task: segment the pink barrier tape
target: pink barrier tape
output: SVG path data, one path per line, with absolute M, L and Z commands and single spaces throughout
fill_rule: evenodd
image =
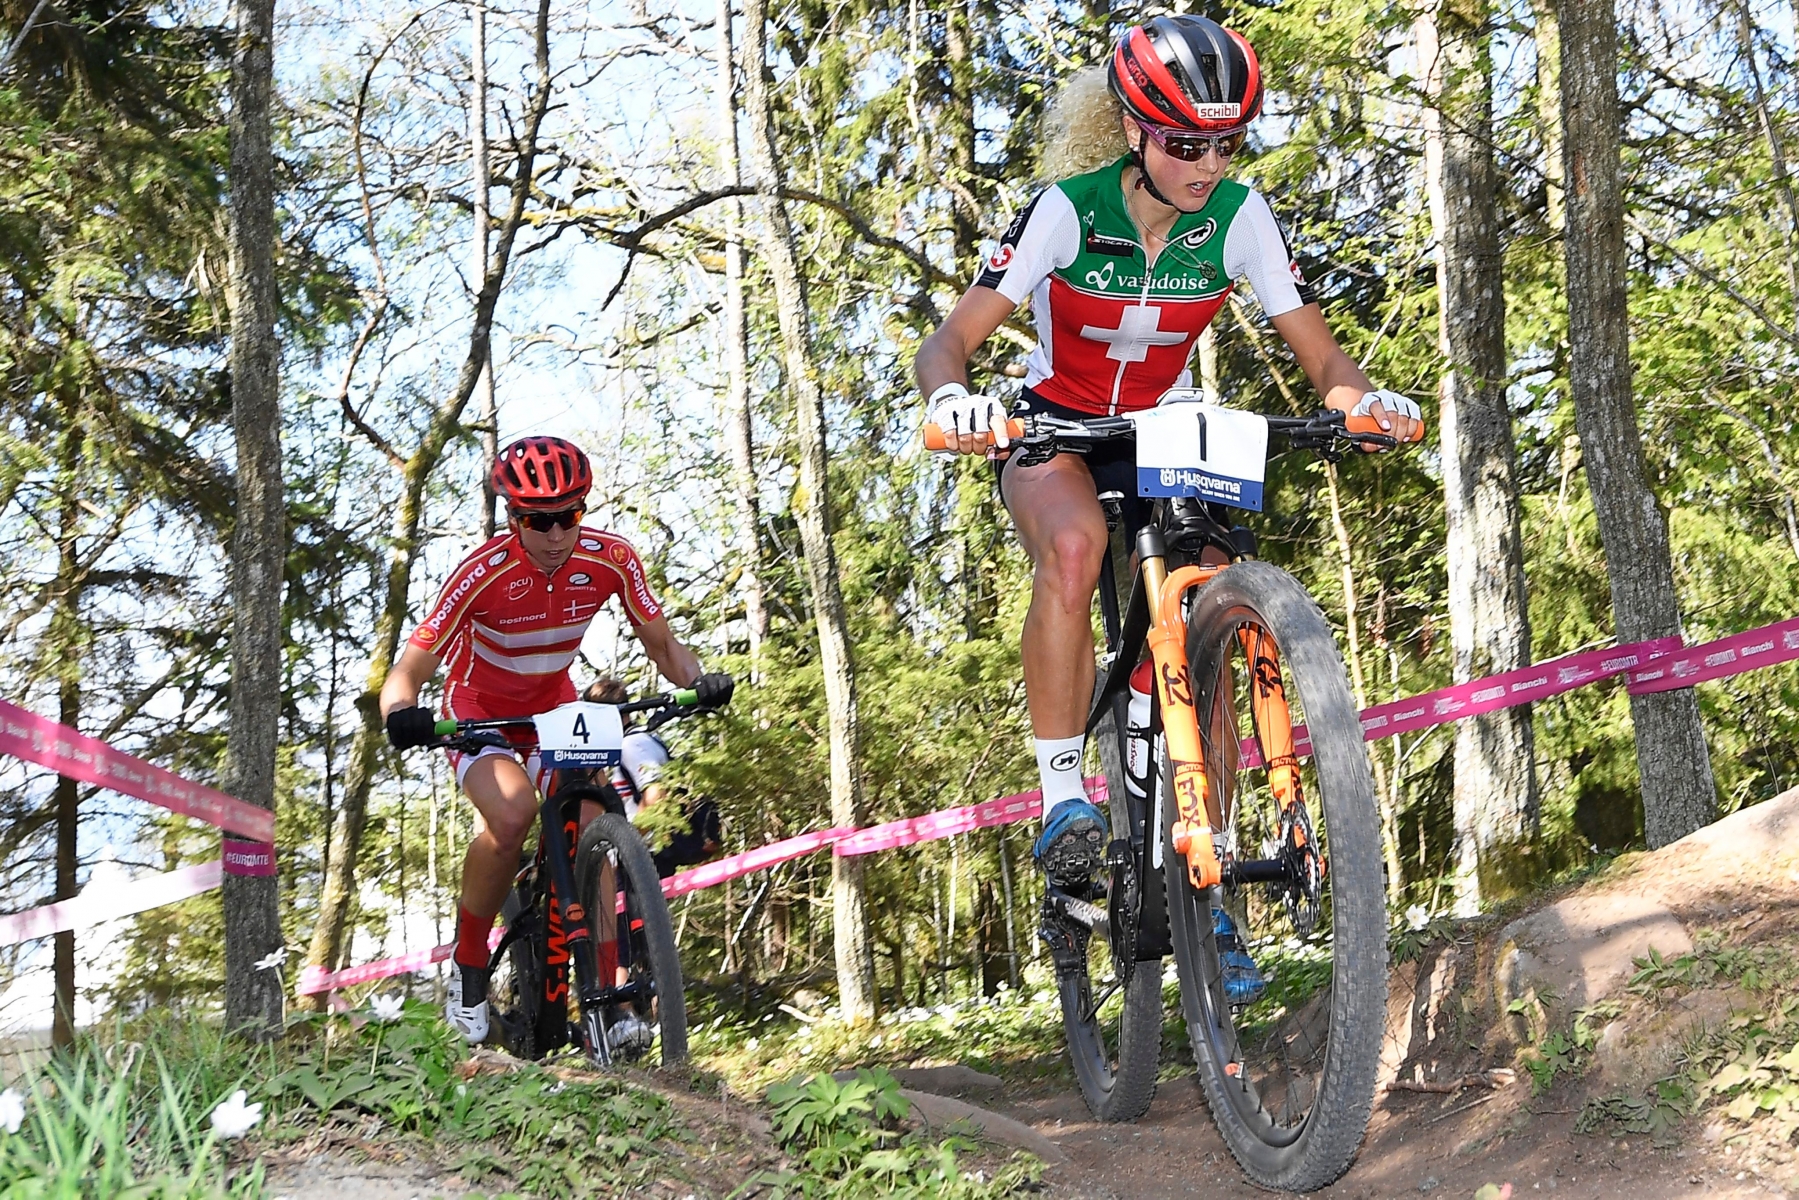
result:
M 105 787 L 264 842 L 273 840 L 274 818 L 272 813 L 181 777 L 0 699 L 0 754 L 8 754 L 75 779 Z
M 302 970 L 296 991 L 300 996 L 332 991 L 349 986 L 427 969 L 435 963 L 448 960 L 454 951 L 455 942 L 332 972 L 316 966 L 308 966 Z M 497 928 L 490 932 L 488 943 L 490 951 L 498 945 L 504 930 Z
M 816 851 L 848 834 L 848 830 L 833 828 L 796 836 L 678 873 L 664 880 L 662 886 L 665 896 L 671 898 L 697 890 L 719 885 L 727 881 Z
M 224 838 L 222 858 L 225 874 L 264 877 L 277 875 L 275 847 L 269 843 Z
M 0 946 L 11 945 L 71 930 L 85 928 L 185 899 L 219 887 L 222 881 L 221 862 L 217 860 L 116 884 L 105 885 L 97 895 L 92 887 L 74 898 L 0 918 Z
M 952 836 L 975 829 L 1003 825 L 1040 816 L 1043 797 L 1040 789 L 969 806 L 960 807 L 886 823 L 847 834 L 836 842 L 832 852 L 838 856 L 856 856 Z M 1097 804 L 1106 804 L 1107 786 L 1103 777 L 1095 776 L 1084 780 L 1089 796 Z
M 1631 694 L 1644 694 L 1676 689 L 1780 663 L 1799 659 L 1799 617 L 1687 648 L 1631 673 L 1627 688 Z
M 1638 669 L 1650 661 L 1680 651 L 1682 643 L 1677 636 L 1575 654 L 1417 696 L 1370 707 L 1360 715 L 1365 739 L 1370 740 L 1421 730 L 1449 722 L 1557 695 L 1609 676 Z

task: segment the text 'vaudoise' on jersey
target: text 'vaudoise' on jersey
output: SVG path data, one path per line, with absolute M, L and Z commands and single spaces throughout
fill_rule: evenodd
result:
M 460 719 L 534 715 L 576 698 L 568 672 L 589 624 L 608 598 L 619 596 L 632 626 L 639 627 L 662 615 L 637 554 L 624 539 L 604 531 L 582 527 L 570 558 L 550 576 L 529 560 L 514 534 L 499 535 L 469 555 L 452 573 L 430 614 L 411 635 L 408 643 L 437 655 L 446 663 L 445 709 Z
M 1219 180 L 1202 211 L 1179 216 L 1152 270 L 1124 198 L 1121 181 L 1128 157 L 1097 170 L 1064 180 L 1040 192 L 1017 216 L 986 263 L 975 285 L 994 289 L 1016 304 L 1030 296 L 1039 342 L 1028 359 L 1025 386 L 1050 400 L 1082 412 L 1107 415 L 1150 408 L 1168 388 L 1192 384 L 1188 363 L 1194 341 L 1226 301 L 1235 279 L 1247 278 L 1264 312 L 1275 317 L 1314 301 L 1267 202 L 1249 187 L 1228 179 Z

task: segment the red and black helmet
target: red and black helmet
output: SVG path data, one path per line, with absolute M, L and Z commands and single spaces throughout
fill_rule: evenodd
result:
M 556 511 L 570 507 L 584 499 L 593 484 L 592 470 L 586 454 L 571 442 L 552 436 L 534 436 L 519 439 L 502 450 L 494 462 L 491 478 L 493 490 L 511 509 Z
M 1263 93 L 1257 56 L 1246 39 L 1208 19 L 1190 15 L 1161 16 L 1128 30 L 1118 43 L 1108 67 L 1108 84 L 1129 114 L 1145 124 L 1209 134 L 1228 134 L 1246 127 L 1262 110 Z

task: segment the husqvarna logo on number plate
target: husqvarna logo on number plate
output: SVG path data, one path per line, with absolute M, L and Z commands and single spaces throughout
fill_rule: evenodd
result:
M 1265 420 L 1260 415 L 1201 402 L 1196 389 L 1168 394 L 1157 408 L 1131 415 L 1137 426 L 1138 492 L 1145 497 L 1189 496 L 1255 511 L 1262 509 L 1268 432 Z
M 550 769 L 605 767 L 617 765 L 621 760 L 623 729 L 618 709 L 611 705 L 577 702 L 557 707 L 535 718 L 541 763 Z

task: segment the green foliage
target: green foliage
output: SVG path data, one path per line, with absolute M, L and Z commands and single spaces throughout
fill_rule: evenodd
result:
M 215 1036 L 172 1037 L 165 1028 L 153 1031 L 149 1041 L 103 1044 L 85 1039 L 27 1079 L 23 1086 L 25 1121 L 16 1135 L 0 1130 L 0 1196 L 22 1200 L 82 1197 L 97 1200 L 214 1200 L 262 1196 L 262 1167 L 231 1173 L 208 1115 L 239 1083 L 221 1072 L 225 1057 Z
M 765 1188 L 771 1197 L 853 1197 L 894 1195 L 963 1200 L 1009 1195 L 1036 1177 L 1037 1165 L 1015 1160 L 989 1180 L 959 1168 L 958 1155 L 973 1148 L 973 1143 L 954 1137 L 932 1142 L 913 1135 L 899 1135 L 894 1127 L 907 1116 L 909 1107 L 888 1071 L 862 1069 L 852 1078 L 841 1082 L 826 1074 L 773 1086 L 768 1092 L 776 1138 L 804 1164 L 799 1170 L 761 1172 L 746 1182 L 736 1195 L 757 1195 Z
M 1634 993 L 1654 997 L 1665 991 L 1683 992 L 1707 986 L 1721 979 L 1748 990 L 1754 991 L 1791 982 L 1794 977 L 1793 964 L 1789 955 L 1777 948 L 1760 946 L 1741 947 L 1727 944 L 1724 935 L 1714 930 L 1706 930 L 1695 937 L 1693 951 L 1673 958 L 1666 958 L 1652 946 L 1646 956 L 1633 959 L 1635 969 L 1628 986 Z

